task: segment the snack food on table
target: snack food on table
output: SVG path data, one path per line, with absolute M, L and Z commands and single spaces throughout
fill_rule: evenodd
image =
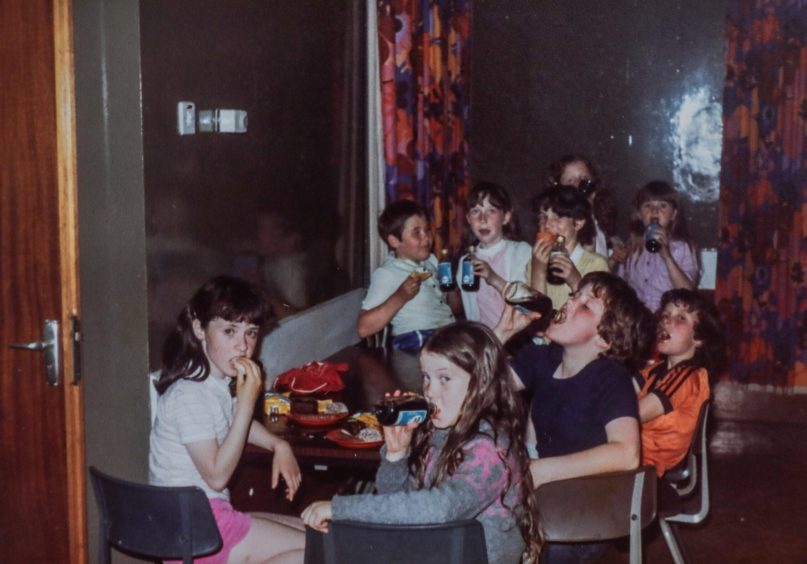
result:
M 291 412 L 297 414 L 312 415 L 318 413 L 318 407 L 317 400 L 312 398 L 299 398 L 295 397 L 290 400 Z
M 360 412 L 353 415 L 342 423 L 341 433 L 355 440 L 363 442 L 377 442 L 383 440 L 383 436 L 381 431 L 381 427 L 375 415 L 368 412 Z
M 264 411 L 266 414 L 270 414 L 274 413 L 280 415 L 288 414 L 291 410 L 291 406 L 289 398 L 286 395 L 275 392 L 266 392 L 264 398 Z

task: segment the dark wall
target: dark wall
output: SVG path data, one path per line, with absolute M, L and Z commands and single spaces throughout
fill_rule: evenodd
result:
M 345 164 L 364 157 L 365 147 L 346 147 L 346 132 L 355 129 L 363 133 L 364 113 L 352 110 L 363 96 L 350 82 L 354 73 L 364 81 L 363 55 L 356 56 L 355 45 L 363 46 L 364 15 L 354 10 L 363 3 L 340 0 L 228 0 L 140 0 L 145 195 L 148 262 L 151 365 L 157 367 L 161 344 L 182 305 L 204 280 L 221 273 L 240 275 L 264 283 L 279 316 L 300 310 L 362 284 L 345 267 L 357 261 L 361 270 L 364 249 L 346 244 L 357 236 L 344 234 L 345 224 L 336 209 L 365 183 L 347 177 Z M 248 130 L 244 134 L 201 133 L 181 137 L 176 130 L 176 103 L 185 100 L 195 102 L 197 111 L 216 108 L 247 110 Z
M 574 0 L 559 2 L 528 0 L 476 0 L 474 4 L 471 104 L 471 168 L 473 180 L 496 180 L 513 191 L 527 235 L 537 223 L 528 209 L 529 198 L 539 189 L 547 165 L 563 154 L 576 151 L 590 156 L 599 166 L 615 194 L 620 211 L 620 232 L 626 231 L 636 189 L 651 179 L 667 179 L 684 188 L 689 232 L 701 247 L 717 246 L 717 189 L 720 158 L 725 0 L 691 0 Z

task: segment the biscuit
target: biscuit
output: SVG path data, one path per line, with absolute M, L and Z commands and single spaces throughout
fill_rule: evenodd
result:
M 413 271 L 410 275 L 411 277 L 416 278 L 422 281 L 426 280 L 432 276 L 432 273 L 424 270 L 419 270 L 421 271 Z

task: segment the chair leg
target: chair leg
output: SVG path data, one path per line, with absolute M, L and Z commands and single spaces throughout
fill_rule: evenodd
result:
M 677 564 L 685 564 L 689 562 L 684 549 L 684 545 L 681 540 L 679 530 L 677 524 L 669 522 L 661 517 L 659 524 L 673 560 Z

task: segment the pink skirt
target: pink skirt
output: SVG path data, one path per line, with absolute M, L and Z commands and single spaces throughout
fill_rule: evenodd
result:
M 194 559 L 194 563 L 209 564 L 226 564 L 231 550 L 245 538 L 251 526 L 251 517 L 247 514 L 235 510 L 228 501 L 221 499 L 210 499 L 210 504 L 223 541 L 221 550 L 217 552 L 204 557 Z M 181 561 L 169 561 L 164 562 L 173 564 Z

